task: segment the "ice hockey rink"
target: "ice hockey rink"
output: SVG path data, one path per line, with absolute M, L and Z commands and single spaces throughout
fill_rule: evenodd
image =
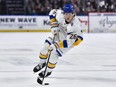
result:
M 69 51 L 69 52 L 59 59 L 58 63 L 51 76 L 47 78 L 46 77 L 44 82 L 48 82 L 50 84 L 45 87 L 116 87 L 116 34 L 114 33 L 96 33 L 92 34 L 84 34 L 84 41 L 78 46 Z M 45 38 L 49 36 L 51 34 L 49 33 L 0 33 L 0 87 L 43 87 L 36 82 L 36 81 L 38 74 L 38 73 L 33 74 L 35 73 L 32 72 L 33 68 L 33 67 L 37 65 L 39 60 L 38 55 L 41 48 L 44 42 Z

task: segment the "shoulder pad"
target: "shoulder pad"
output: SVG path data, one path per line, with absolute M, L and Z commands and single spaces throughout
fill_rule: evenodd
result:
M 50 11 L 49 14 L 50 15 L 56 16 L 57 9 L 54 9 Z
M 56 21 L 57 19 L 58 23 L 62 23 L 64 21 L 64 17 L 63 12 L 62 10 L 57 10 L 56 17 Z

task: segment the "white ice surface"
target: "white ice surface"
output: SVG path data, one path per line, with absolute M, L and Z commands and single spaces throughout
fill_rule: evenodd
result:
M 49 82 L 51 84 L 50 85 L 46 87 L 116 87 L 116 34 L 105 34 L 101 33 L 103 34 L 84 34 L 84 40 L 81 44 L 70 51 L 65 55 L 59 59 L 58 63 L 51 76 L 50 77 L 45 79 L 45 82 Z M 38 74 L 38 73 L 34 75 L 32 71 L 34 66 L 38 64 L 38 55 L 41 48 L 44 42 L 44 39 L 50 35 L 50 33 L 0 33 L 0 87 L 43 87 L 36 82 L 36 81 Z

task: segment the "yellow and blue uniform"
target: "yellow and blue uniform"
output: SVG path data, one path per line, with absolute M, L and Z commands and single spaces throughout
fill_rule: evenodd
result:
M 77 17 L 76 15 L 75 17 L 74 9 L 73 5 L 69 4 L 66 4 L 63 8 L 63 12 L 62 10 L 58 10 L 54 9 L 50 11 L 49 15 L 51 26 L 51 30 L 53 35 L 52 36 L 47 38 L 45 41 L 44 45 L 40 52 L 39 56 L 40 60 L 40 67 L 38 64 L 36 69 L 36 66 L 34 69 L 35 72 L 41 70 L 44 66 L 45 68 L 45 64 L 47 60 L 49 54 L 49 61 L 48 60 L 46 71 L 48 74 L 44 73 L 47 75 L 45 76 L 51 75 L 47 72 L 52 72 L 52 71 L 55 67 L 57 63 L 58 58 L 61 57 L 62 57 L 62 55 L 66 53 L 71 49 L 74 47 L 79 45 L 83 40 L 83 34 L 80 21 L 79 20 Z M 70 15 L 71 14 L 71 16 L 69 16 L 70 22 L 65 21 L 68 20 L 67 17 L 67 15 Z M 39 75 L 40 76 L 44 75 L 43 73 L 42 75 L 42 71 Z M 50 52 L 50 56 L 49 53 L 49 51 Z M 65 12 L 65 17 L 64 15 Z M 69 12 L 70 14 L 68 14 Z
M 59 39 L 60 40 L 57 40 L 60 47 L 61 48 L 67 48 L 71 47 L 76 46 L 81 42 L 83 41 L 83 33 L 81 29 L 81 25 L 80 22 L 77 17 L 74 17 L 72 21 L 71 22 L 71 23 L 66 24 L 65 19 L 64 19 L 62 10 L 55 10 L 55 9 L 51 11 L 49 15 L 50 20 L 51 24 L 51 29 L 55 30 L 53 29 L 59 29 L 59 37 L 58 35 Z
M 45 40 L 45 44 L 41 51 L 39 57 L 40 55 L 40 62 L 44 62 L 43 61 L 45 62 L 45 58 L 46 60 L 48 56 L 48 49 L 51 44 L 55 44 L 56 48 L 58 48 L 58 49 L 51 52 L 50 61 L 49 59 L 48 67 L 48 71 L 52 71 L 53 67 L 54 69 L 57 63 L 58 57 L 61 56 L 71 49 L 75 46 L 78 46 L 83 40 L 83 33 L 81 29 L 81 25 L 80 22 L 76 16 L 74 17 L 70 23 L 66 23 L 65 18 L 64 20 L 64 15 L 62 11 L 63 10 L 59 10 L 53 9 L 49 14 L 49 15 L 51 26 L 52 33 L 54 34 L 54 31 L 58 31 L 57 34 L 56 38 L 55 39 L 53 43 L 53 36 L 51 39 L 49 36 L 49 38 Z

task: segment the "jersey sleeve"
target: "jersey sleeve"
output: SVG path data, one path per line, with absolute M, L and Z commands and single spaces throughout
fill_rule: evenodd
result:
M 56 14 L 57 10 L 55 9 L 54 9 L 50 11 L 49 15 L 51 26 L 51 28 L 58 27 L 58 23 L 56 19 Z
M 53 35 L 56 35 L 59 29 L 58 25 L 59 26 L 57 19 L 56 20 L 56 15 L 57 11 L 58 10 L 54 9 L 50 11 L 49 15 L 51 26 L 51 30 Z

